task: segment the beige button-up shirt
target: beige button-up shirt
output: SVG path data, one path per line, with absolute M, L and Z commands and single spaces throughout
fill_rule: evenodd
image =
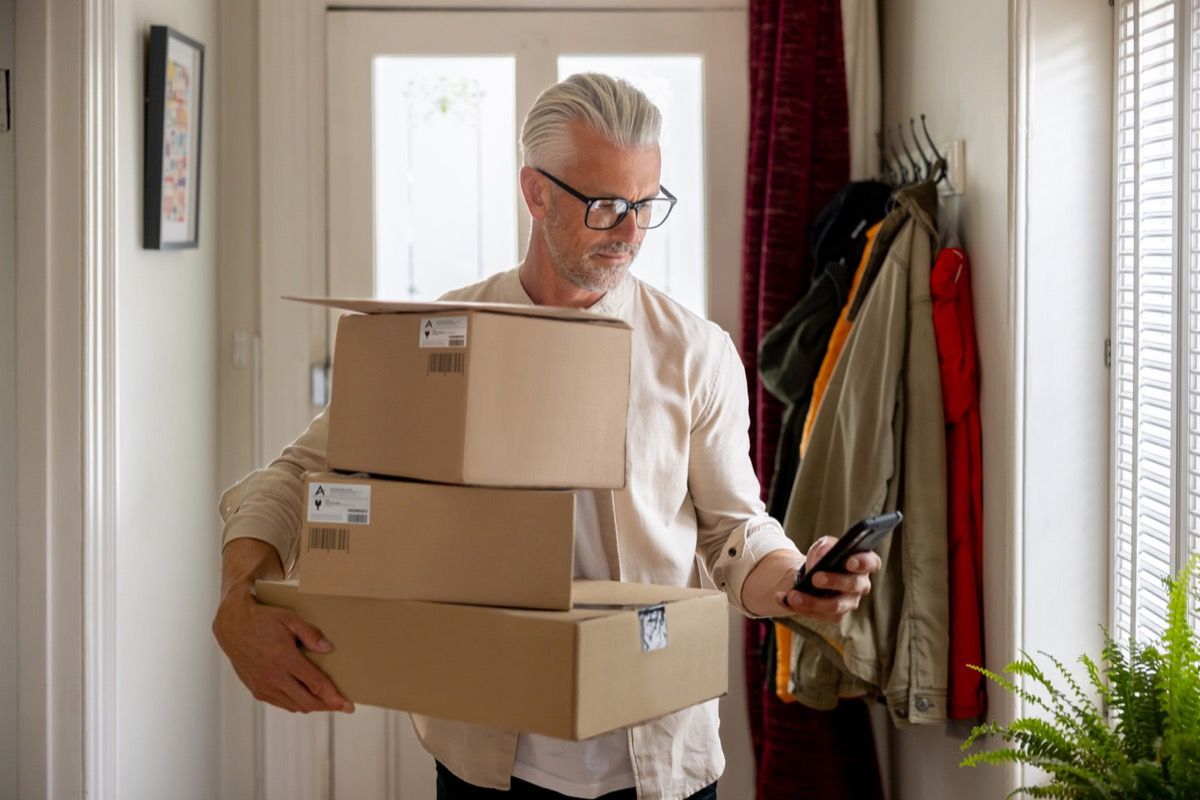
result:
M 630 276 L 593 306 L 592 311 L 621 318 L 632 326 L 631 380 L 627 433 L 627 483 L 621 491 L 595 491 L 603 540 L 612 575 L 623 581 L 694 587 L 701 584 L 696 555 L 715 583 L 744 614 L 740 594 L 746 577 L 762 557 L 776 549 L 797 550 L 776 521 L 766 514 L 749 457 L 747 388 L 742 364 L 731 338 L 716 325 L 693 314 L 652 287 Z M 225 541 L 250 536 L 272 544 L 289 571 L 296 558 L 305 472 L 325 469 L 326 420 L 324 413 L 271 464 L 250 474 L 226 492 L 221 501 Z M 666 800 L 685 798 L 718 779 L 725 763 L 718 735 L 717 701 L 713 700 L 630 727 L 628 737 L 639 797 Z M 414 726 L 426 750 L 464 780 L 483 787 L 508 788 L 517 747 L 518 733 L 413 715 Z M 444 296 L 445 300 L 532 304 L 514 269 Z

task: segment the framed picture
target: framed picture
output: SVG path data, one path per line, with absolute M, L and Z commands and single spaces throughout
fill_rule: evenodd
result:
M 145 248 L 156 249 L 195 248 L 198 243 L 200 200 L 200 181 L 204 45 L 168 27 L 151 26 L 146 68 L 145 124 L 144 214 L 143 239 Z

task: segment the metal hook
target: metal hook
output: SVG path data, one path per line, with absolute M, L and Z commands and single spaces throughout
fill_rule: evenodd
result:
M 915 129 L 915 119 L 910 116 L 910 131 L 915 146 L 920 156 L 925 168 L 925 174 L 930 177 L 933 173 L 934 162 L 933 164 L 925 153 Z
M 907 141 L 905 140 L 902 122 L 898 123 L 897 128 L 899 139 L 905 155 L 913 171 L 914 182 L 919 182 L 921 179 L 921 171 L 919 166 L 916 162 L 908 148 Z
M 907 185 L 909 181 L 907 168 L 898 153 L 887 128 L 885 128 L 885 139 L 891 151 L 892 159 L 892 163 L 898 171 L 900 176 L 899 185 Z
M 892 162 L 887 153 L 886 144 L 885 132 L 881 130 L 876 132 L 876 139 L 880 154 L 881 170 L 880 177 L 893 186 L 897 185 L 898 181 Z
M 926 114 L 922 113 L 920 116 L 925 136 L 930 146 L 934 153 L 936 163 L 940 165 L 939 174 L 934 180 L 940 182 L 946 175 L 946 159 L 938 150 L 935 143 L 930 135 L 926 121 Z

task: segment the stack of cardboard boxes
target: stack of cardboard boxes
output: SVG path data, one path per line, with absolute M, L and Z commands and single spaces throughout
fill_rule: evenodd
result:
M 605 581 L 574 581 L 575 490 L 623 488 L 631 330 L 619 320 L 567 309 L 490 304 L 324 301 L 354 312 L 339 319 L 329 420 L 328 473 L 308 475 L 298 582 L 259 582 L 259 601 L 294 609 L 336 643 L 334 653 L 311 656 L 351 701 L 562 738 L 583 739 L 719 696 L 727 690 L 727 619 L 724 595 L 695 589 Z

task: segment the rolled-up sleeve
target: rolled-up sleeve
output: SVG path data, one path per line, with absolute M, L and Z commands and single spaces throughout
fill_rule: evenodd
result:
M 265 467 L 252 472 L 224 492 L 218 508 L 224 523 L 222 547 L 237 538 L 252 538 L 264 541 L 276 548 L 286 575 L 292 571 L 298 552 L 298 535 L 304 503 L 304 475 L 309 472 L 325 470 L 326 464 L 327 420 L 323 411 L 298 438 L 285 448 L 278 457 Z
M 707 398 L 690 432 L 688 487 L 696 510 L 698 529 L 698 551 L 716 584 L 744 615 L 754 617 L 742 604 L 741 593 L 746 578 L 763 557 L 776 550 L 798 551 L 796 545 L 785 535 L 779 522 L 768 515 L 760 496 L 760 486 L 749 457 L 749 412 L 746 380 L 736 348 L 727 334 L 723 334 L 717 365 Z

